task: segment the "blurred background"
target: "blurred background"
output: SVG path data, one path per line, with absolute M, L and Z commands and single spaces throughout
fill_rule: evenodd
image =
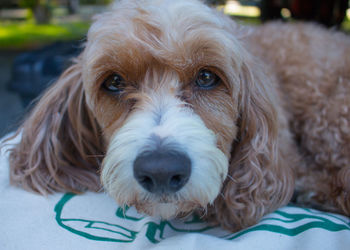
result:
M 25 114 L 30 108 L 30 104 L 45 88 L 51 84 L 70 63 L 70 58 L 78 55 L 81 50 L 81 46 L 93 16 L 104 11 L 113 0 L 0 0 L 0 138 L 16 128 Z M 287 21 L 301 20 L 316 22 L 327 27 L 350 33 L 350 17 L 349 0 L 207 0 L 206 2 L 243 23 L 251 25 L 259 25 L 264 22 L 276 19 Z

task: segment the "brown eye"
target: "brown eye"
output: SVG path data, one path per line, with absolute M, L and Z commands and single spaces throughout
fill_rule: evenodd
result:
M 220 79 L 216 74 L 206 69 L 204 69 L 200 71 L 197 76 L 196 81 L 197 86 L 198 86 L 203 89 L 211 89 L 217 85 L 219 83 Z
M 122 90 L 123 85 L 124 87 L 124 80 L 120 75 L 116 74 L 111 74 L 113 75 L 108 76 L 104 81 L 102 85 L 103 89 L 104 89 L 109 92 L 116 93 L 120 93 Z

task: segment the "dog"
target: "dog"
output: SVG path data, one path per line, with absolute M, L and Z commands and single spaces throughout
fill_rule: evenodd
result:
M 300 205 L 350 216 L 350 77 L 350 39 L 343 33 L 326 30 L 314 24 L 295 23 L 291 24 L 271 23 L 256 27 L 245 27 L 196 0 L 121 0 L 109 11 L 96 17 L 89 31 L 83 52 L 42 97 L 18 131 L 21 139 L 10 151 L 10 180 L 12 184 L 44 195 L 55 192 L 105 191 L 121 206 L 135 206 L 139 212 L 167 219 L 197 213 L 210 222 L 232 231 L 236 231 L 255 224 L 265 215 L 292 201 Z

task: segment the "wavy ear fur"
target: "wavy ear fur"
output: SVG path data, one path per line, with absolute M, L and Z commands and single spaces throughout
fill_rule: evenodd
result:
M 10 150 L 10 179 L 11 183 L 32 191 L 43 194 L 51 193 L 57 191 L 64 191 L 79 192 L 87 190 L 99 191 L 100 187 L 98 172 L 100 164 L 99 157 L 103 149 L 99 128 L 86 103 L 81 76 L 81 68 L 79 58 L 76 63 L 66 70 L 54 85 L 45 93 L 17 133 L 21 138 L 20 142 Z
M 223 226 L 231 230 L 237 230 L 257 223 L 261 217 L 285 204 L 290 200 L 294 186 L 294 179 L 291 168 L 296 161 L 297 157 L 289 131 L 285 114 L 283 114 L 281 104 L 277 95 L 275 83 L 273 78 L 268 78 L 261 66 L 246 54 L 245 61 L 241 68 L 240 79 L 241 83 L 240 104 L 240 118 L 238 122 L 240 127 L 237 139 L 233 145 L 228 177 L 222 190 L 222 195 L 218 197 L 214 204 L 216 220 Z

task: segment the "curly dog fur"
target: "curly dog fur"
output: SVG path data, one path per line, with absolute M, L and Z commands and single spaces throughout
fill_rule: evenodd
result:
M 329 31 L 315 25 L 298 23 L 292 24 L 273 23 L 253 28 L 242 26 L 198 1 L 135 0 L 118 2 L 113 9 L 97 17 L 89 30 L 84 51 L 49 90 L 44 94 L 18 132 L 22 140 L 12 148 L 10 156 L 10 177 L 12 184 L 43 194 L 61 191 L 81 192 L 106 190 L 120 205 L 133 205 L 141 212 L 168 218 L 196 212 L 230 230 L 235 231 L 254 224 L 266 214 L 288 203 L 291 199 L 299 205 L 350 215 L 350 56 L 350 38 L 338 32 Z M 146 191 L 134 178 L 133 165 L 138 155 L 161 147 L 186 153 L 191 162 L 191 174 L 185 186 L 173 194 L 157 194 Z M 109 76 L 117 73 L 124 80 L 114 95 L 102 88 Z M 219 78 L 217 85 L 203 86 L 198 84 L 198 71 Z

